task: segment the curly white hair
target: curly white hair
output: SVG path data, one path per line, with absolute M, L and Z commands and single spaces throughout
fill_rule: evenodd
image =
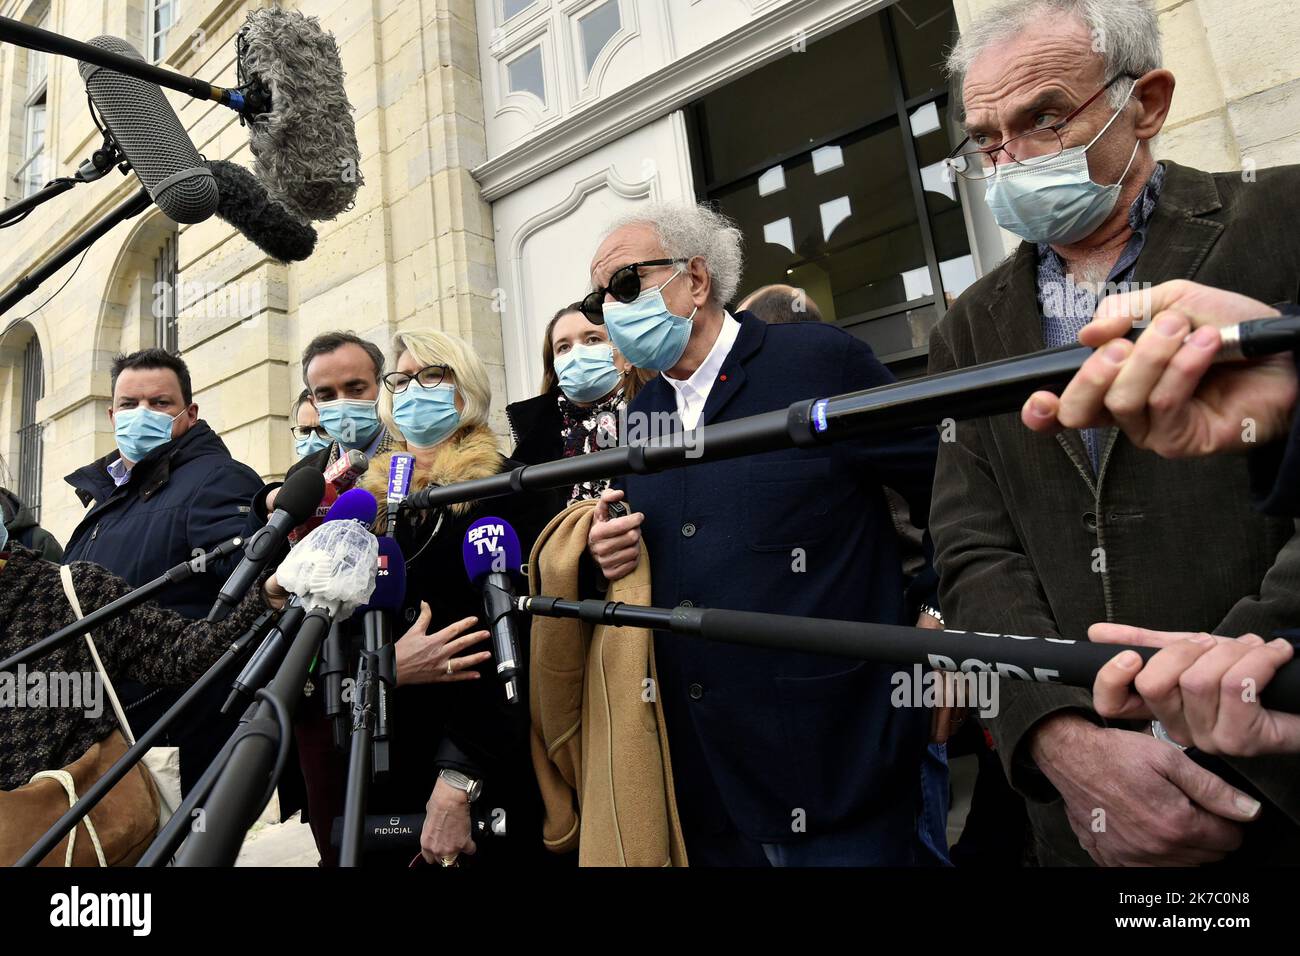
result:
M 652 201 L 638 206 L 620 216 L 608 225 L 601 236 L 600 242 L 618 229 L 631 225 L 649 225 L 655 230 L 668 257 L 679 259 L 703 258 L 712 280 L 710 299 L 714 304 L 724 305 L 730 302 L 740 284 L 743 268 L 742 233 L 731 219 L 707 205 L 672 201 Z

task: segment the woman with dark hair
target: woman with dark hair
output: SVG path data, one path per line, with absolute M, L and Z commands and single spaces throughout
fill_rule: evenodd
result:
M 650 375 L 634 368 L 611 344 L 606 327 L 590 322 L 577 302 L 558 310 L 545 329 L 542 348 L 543 374 L 541 395 L 508 405 L 505 411 L 517 444 L 512 458 L 526 465 L 569 457 L 619 445 L 621 413 Z M 554 511 L 573 501 L 599 497 L 608 480 L 581 483 L 554 495 Z

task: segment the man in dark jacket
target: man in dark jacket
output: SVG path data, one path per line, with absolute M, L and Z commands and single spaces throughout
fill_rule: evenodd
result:
M 10 541 L 16 541 L 37 552 L 46 560 L 60 564 L 63 556 L 63 550 L 54 536 L 39 526 L 30 508 L 25 504 L 11 491 L 5 488 L 0 488 L 0 512 Z
M 917 836 L 922 803 L 920 769 L 932 716 L 926 709 L 891 706 L 891 667 L 803 653 L 739 647 L 657 632 L 655 658 L 687 854 L 692 865 L 818 865 L 911 864 L 926 856 Z M 896 624 L 904 620 L 904 585 L 894 529 L 883 489 L 886 483 L 905 497 L 914 523 L 926 523 L 936 439 L 933 430 L 917 429 L 859 441 L 702 464 L 621 481 L 634 514 L 608 521 L 608 503 L 621 492 L 605 492 L 588 545 L 607 580 L 616 580 L 636 567 L 639 536 L 644 534 L 657 606 L 690 605 Z M 592 281 L 611 340 L 637 367 L 661 370 L 628 407 L 626 443 L 666 421 L 675 433 L 785 407 L 798 400 L 867 388 L 893 380 L 866 345 L 833 325 L 813 323 L 770 326 L 746 312 L 734 317 L 724 308 L 740 279 L 739 232 L 724 218 L 704 207 L 663 203 L 641 206 L 608 233 L 593 259 Z M 629 289 L 628 269 L 637 275 L 641 290 Z M 626 321 L 648 301 L 658 307 Z
M 233 537 L 251 533 L 250 502 L 263 483 L 254 471 L 233 459 L 216 433 L 198 415 L 187 367 L 180 358 L 157 348 L 116 357 L 111 368 L 113 401 L 110 413 L 118 448 L 65 478 L 89 510 L 70 537 L 63 562 L 88 561 L 104 566 L 136 587 L 147 583 L 174 566 Z M 194 703 L 168 730 L 169 743 L 180 747 L 182 787 L 187 791 L 235 728 L 237 714 L 221 720 L 216 714 L 230 687 L 220 683 Z M 205 618 L 223 583 L 242 557 L 238 553 L 159 593 L 158 604 L 189 617 Z M 153 724 L 184 691 L 128 683 L 117 687 L 136 734 Z
M 1213 356 L 1221 340 L 1217 328 L 1283 313 L 1300 317 L 1300 306 L 1284 302 L 1276 308 L 1237 294 L 1179 280 L 1158 286 L 1148 292 L 1109 297 L 1079 338 L 1100 351 L 1119 343 L 1117 361 L 1098 352 L 1084 365 L 1060 397 L 1044 392 L 1034 394 L 1022 410 L 1022 421 L 1035 431 L 1052 433 L 1063 427 L 1119 426 L 1134 444 L 1171 459 L 1248 451 L 1254 501 L 1264 512 L 1300 518 L 1300 412 L 1295 405 L 1300 384 L 1300 351 L 1237 365 L 1212 367 Z M 1099 623 L 1088 634 L 1095 641 L 1163 648 L 1145 667 L 1130 651 L 1116 656 L 1098 675 L 1094 690 L 1094 705 L 1105 717 L 1156 717 L 1174 739 L 1208 753 L 1249 760 L 1251 780 L 1284 812 L 1300 824 L 1300 716 L 1259 706 L 1275 671 L 1294 657 L 1294 645 L 1284 637 L 1267 642 L 1257 634 L 1210 639 L 1206 634 L 1175 633 Z M 1120 337 L 1142 313 L 1175 315 L 1186 321 L 1187 336 L 1170 339 L 1146 331 L 1135 345 Z
M 935 373 L 1072 343 L 1107 289 L 1190 277 L 1271 302 L 1295 300 L 1300 269 L 1300 171 L 1295 167 L 1215 175 L 1153 159 L 1150 144 L 1167 117 L 1175 80 L 1160 65 L 1160 31 L 1149 3 L 1127 0 L 1066 10 L 1020 0 L 968 28 L 950 63 L 963 87 L 968 139 L 954 152 L 957 172 L 986 182 L 989 205 L 1001 225 L 1026 239 L 1010 259 L 971 286 L 937 326 L 931 340 L 930 372 Z M 1271 634 L 1300 620 L 1300 546 L 1292 520 L 1261 516 L 1246 501 L 1247 465 L 1239 458 L 1170 462 L 1135 446 L 1115 429 L 1082 429 L 1044 438 L 1027 431 L 1014 414 L 958 423 L 940 447 L 931 519 L 946 623 L 957 628 L 1083 640 L 1096 621 L 1164 630 Z M 989 725 L 1010 781 L 1028 799 L 1039 861 L 1046 864 L 1191 864 L 1219 860 L 1248 842 L 1243 859 L 1281 849 L 1297 835 L 1265 830 L 1236 800 L 1244 784 L 1230 766 L 1152 737 L 1151 725 L 1104 722 L 1084 690 L 1004 681 L 1000 713 Z M 1156 315 L 1155 333 L 1175 337 L 1180 326 Z

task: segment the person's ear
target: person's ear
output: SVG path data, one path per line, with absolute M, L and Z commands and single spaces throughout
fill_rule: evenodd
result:
M 1171 104 L 1176 82 L 1174 75 L 1168 70 L 1161 69 L 1152 71 L 1144 75 L 1133 92 L 1133 96 L 1138 102 L 1138 111 L 1135 123 L 1135 134 L 1139 140 L 1148 140 L 1154 138 L 1161 130 L 1167 119 Z
M 708 302 L 711 290 L 711 276 L 706 267 L 704 259 L 697 255 L 689 261 L 687 268 L 688 276 L 693 304 L 698 308 L 703 306 Z

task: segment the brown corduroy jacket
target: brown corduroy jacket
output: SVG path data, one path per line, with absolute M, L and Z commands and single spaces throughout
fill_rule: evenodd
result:
M 530 696 L 533 759 L 545 807 L 544 839 L 548 848 L 560 854 L 578 848 L 581 866 L 686 866 L 687 858 L 675 801 L 667 737 L 654 667 L 653 636 L 647 629 L 594 626 L 580 620 L 534 616 L 531 629 Z M 570 599 L 579 599 L 579 569 L 597 502 L 576 503 L 555 517 L 537 539 L 529 561 L 530 593 Z M 636 571 L 611 585 L 606 599 L 644 605 L 651 602 L 649 560 L 643 543 Z
M 1263 516 L 1250 506 L 1247 462 L 1242 455 L 1171 461 L 1137 448 L 1113 427 L 1103 431 L 1100 473 L 1094 474 L 1079 432 L 1070 430 L 1051 438 L 1029 432 L 1014 413 L 957 423 L 954 441 L 940 441 L 930 525 L 941 579 L 942 608 L 949 627 L 1082 640 L 1093 622 L 1110 621 L 1169 631 L 1206 631 L 1236 637 L 1253 631 L 1265 637 L 1300 624 L 1300 537 L 1294 520 Z M 1183 278 L 1252 296 L 1267 303 L 1295 302 L 1300 294 L 1300 166 L 1259 170 L 1249 180 L 1240 173 L 1212 174 L 1166 162 L 1166 180 L 1132 279 L 1138 288 Z M 1045 346 L 1036 284 L 1037 248 L 1025 242 L 1012 257 L 966 290 L 932 333 L 929 370 L 933 374 L 1041 350 Z M 1012 786 L 1028 797 L 1040 863 L 1090 864 L 1067 820 L 1059 796 L 1028 755 L 1030 736 L 1040 722 L 1058 711 L 1073 711 L 1100 723 L 1087 689 L 1003 681 L 999 715 L 988 723 Z M 1294 756 L 1227 759 L 1227 763 L 1300 824 L 1300 789 Z

